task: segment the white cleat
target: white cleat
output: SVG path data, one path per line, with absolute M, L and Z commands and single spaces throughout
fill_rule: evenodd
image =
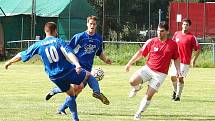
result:
M 139 89 L 132 88 L 130 92 L 129 93 L 128 97 L 131 98 L 135 96 L 136 96 L 137 92 L 143 88 L 141 84 L 139 87 Z
M 137 114 L 137 112 L 134 116 L 134 120 L 141 120 L 141 114 Z

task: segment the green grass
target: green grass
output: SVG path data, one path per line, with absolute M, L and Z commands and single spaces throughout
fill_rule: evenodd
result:
M 3 69 L 3 63 L 0 63 L 1 68 L 0 71 L 0 121 L 71 121 L 70 115 L 64 116 L 59 116 L 54 114 L 59 105 L 63 102 L 66 94 L 58 94 L 49 101 L 44 101 L 45 94 L 54 86 L 43 71 L 43 66 L 39 64 L 24 64 L 20 63 L 12 65 L 7 71 Z M 215 120 L 215 87 L 214 89 L 215 81 L 215 69 L 211 68 L 191 68 L 189 75 L 186 79 L 182 100 L 181 102 L 174 102 L 170 100 L 172 93 L 170 79 L 168 76 L 158 93 L 154 96 L 151 104 L 147 111 L 143 113 L 142 121 L 209 121 Z M 137 109 L 140 101 L 142 98 L 146 90 L 146 83 L 143 89 L 134 98 L 130 99 L 127 96 L 130 89 L 128 82 L 129 76 L 139 67 L 134 65 L 129 73 L 124 72 L 124 67 L 115 65 L 109 66 L 103 65 L 101 66 L 105 72 L 105 78 L 99 83 L 102 88 L 102 92 L 110 99 L 111 103 L 109 106 L 104 105 L 99 101 L 91 96 L 91 91 L 88 86 L 77 98 L 78 109 L 80 121 L 133 121 L 133 115 Z

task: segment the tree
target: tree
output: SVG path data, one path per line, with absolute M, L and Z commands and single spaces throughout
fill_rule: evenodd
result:
M 123 33 L 124 38 L 132 38 L 130 37 L 125 37 L 124 35 L 129 36 L 136 32 L 137 33 L 139 32 L 138 31 L 146 29 L 146 30 L 150 27 L 149 22 L 149 12 L 150 14 L 150 23 L 152 27 L 152 29 L 156 29 L 157 27 L 159 16 L 158 10 L 161 9 L 163 13 L 162 15 L 164 17 L 161 19 L 168 21 L 168 14 L 169 2 L 194 2 L 215 1 L 215 0 L 161 0 L 125 0 L 121 0 L 120 4 L 119 6 L 119 0 L 88 0 L 88 1 L 95 9 L 97 13 L 99 20 L 99 29 L 101 33 L 101 31 L 103 16 L 103 4 L 105 4 L 105 8 L 104 29 L 104 34 L 106 38 L 109 34 L 108 30 L 114 31 L 118 33 Z M 126 31 L 124 34 L 123 32 L 128 29 L 125 29 L 125 26 L 129 28 L 130 31 Z M 150 4 L 150 13 L 149 10 L 149 2 Z M 119 11 L 119 7 L 120 5 L 120 10 Z M 133 33 L 128 33 L 131 32 Z

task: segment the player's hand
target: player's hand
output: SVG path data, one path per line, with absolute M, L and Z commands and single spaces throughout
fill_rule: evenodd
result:
M 105 62 L 108 64 L 112 64 L 112 62 L 108 57 Z
M 81 66 L 77 66 L 76 69 L 77 74 L 81 74 L 80 73 L 82 70 Z
M 129 72 L 131 64 L 130 66 L 130 64 L 126 64 L 125 69 L 126 72 Z
M 10 61 L 6 61 L 8 62 L 4 62 L 6 63 L 4 65 L 5 69 L 9 69 L 8 68 L 12 63 Z

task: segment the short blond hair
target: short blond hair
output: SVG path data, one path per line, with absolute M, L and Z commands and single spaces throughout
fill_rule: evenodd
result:
M 55 22 L 48 22 L 45 24 L 44 31 L 51 34 L 54 34 L 57 28 L 57 26 Z
M 89 20 L 93 20 L 96 21 L 97 19 L 97 17 L 93 15 L 89 16 L 87 18 L 87 22 L 88 24 Z

